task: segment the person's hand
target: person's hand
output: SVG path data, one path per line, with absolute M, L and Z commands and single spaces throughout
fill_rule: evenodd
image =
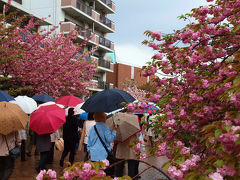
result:
M 113 130 L 117 130 L 118 129 L 118 125 L 115 125 L 113 128 Z

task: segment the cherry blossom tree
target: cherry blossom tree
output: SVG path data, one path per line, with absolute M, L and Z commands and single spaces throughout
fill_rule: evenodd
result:
M 156 134 L 155 145 L 151 152 L 159 156 L 166 155 L 170 160 L 163 167 L 171 176 L 177 179 L 213 179 L 217 180 L 226 179 L 238 179 L 240 175 L 240 160 L 239 156 L 240 148 L 240 113 L 239 109 L 240 105 L 240 0 L 208 0 L 208 5 L 193 9 L 190 13 L 180 16 L 180 19 L 188 20 L 192 21 L 185 28 L 175 31 L 171 34 L 162 35 L 162 32 L 156 32 L 146 31 L 145 33 L 150 39 L 143 42 L 156 51 L 149 66 L 144 67 L 141 75 L 150 76 L 156 73 L 162 73 L 164 77 L 154 79 L 154 85 L 158 88 L 157 92 L 152 94 L 151 101 L 155 101 L 161 109 L 158 118 L 158 122 L 153 125 Z
M 42 93 L 46 93 L 52 96 L 58 96 L 70 94 L 80 95 L 89 93 L 86 87 L 94 85 L 91 82 L 92 76 L 96 71 L 96 63 L 93 61 L 87 61 L 86 58 L 93 52 L 84 53 L 80 54 L 89 39 L 86 39 L 82 44 L 76 44 L 73 42 L 77 37 L 79 33 L 75 30 L 66 35 L 62 33 L 58 34 L 54 33 L 57 27 L 53 27 L 50 31 L 42 30 L 39 32 L 34 32 L 33 28 L 41 22 L 42 20 L 35 21 L 33 17 L 26 15 L 18 18 L 16 11 L 7 15 L 1 14 L 0 19 L 0 47 L 1 55 L 0 68 L 1 80 L 7 83 L 10 91 L 15 86 L 20 86 L 20 90 L 28 86 L 28 93 L 33 94 Z

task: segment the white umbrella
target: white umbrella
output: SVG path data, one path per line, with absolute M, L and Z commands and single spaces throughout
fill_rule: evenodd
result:
M 80 103 L 82 104 L 78 104 L 74 109 L 74 115 L 78 115 L 83 113 L 86 112 L 82 109 L 81 108 L 84 103 Z
M 15 101 L 9 101 L 12 103 L 19 105 L 23 111 L 27 114 L 31 114 L 33 112 L 37 109 L 37 104 L 35 100 L 27 96 L 17 96 L 15 99 Z

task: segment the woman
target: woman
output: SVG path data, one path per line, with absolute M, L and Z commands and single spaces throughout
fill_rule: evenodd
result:
M 90 128 L 96 124 L 96 122 L 92 120 L 85 120 L 84 122 L 82 135 L 81 137 L 80 144 L 80 148 L 79 148 L 81 151 L 82 147 L 82 143 L 84 146 L 84 152 L 86 153 L 84 159 L 84 161 L 88 161 L 88 155 L 89 155 L 87 151 L 87 147 L 88 139 Z
M 50 150 L 48 158 L 48 163 L 51 164 L 53 163 L 54 153 L 55 144 L 55 140 L 60 139 L 59 131 L 57 130 L 56 132 L 51 134 L 50 136 L 51 142 L 50 146 Z
M 36 168 L 35 168 L 37 172 L 41 172 L 39 171 L 47 168 L 45 167 L 47 162 L 50 150 L 50 134 L 44 134 L 40 135 L 36 134 L 36 150 L 39 154 L 40 152 L 40 159 L 38 164 Z
M 76 145 L 79 139 L 78 136 L 78 131 L 79 121 L 75 115 L 74 117 L 74 108 L 69 108 L 68 111 L 68 115 L 66 119 L 66 123 L 63 126 L 63 134 L 64 146 L 64 150 L 62 153 L 62 155 L 60 161 L 60 166 L 63 167 L 63 163 L 65 158 L 70 151 L 69 161 L 72 165 L 73 164 L 76 147 Z
M 101 142 L 93 126 L 93 127 L 91 127 L 88 138 L 87 149 L 87 150 L 90 154 L 91 161 L 101 161 L 107 159 L 108 154 L 106 150 Z M 104 143 L 107 147 L 109 151 L 112 151 L 110 145 L 111 141 L 112 143 L 116 137 L 116 127 L 111 131 L 109 127 L 105 124 L 106 120 L 106 114 L 102 112 L 96 112 L 98 113 L 94 113 L 93 117 L 96 122 L 96 124 L 95 126 L 98 132 Z M 113 169 L 108 169 L 108 171 L 106 171 L 107 175 L 112 175 L 113 173 L 112 174 Z
M 9 150 L 10 150 L 17 146 L 20 147 L 21 143 L 20 136 L 18 131 L 15 131 L 5 136 L 1 134 L 0 135 L 0 179 L 3 180 L 8 180 L 11 175 L 13 171 L 14 167 L 14 161 L 9 154 Z

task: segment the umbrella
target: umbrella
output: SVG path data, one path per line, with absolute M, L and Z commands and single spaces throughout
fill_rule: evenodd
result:
M 87 112 L 111 112 L 118 109 L 123 108 L 123 103 L 127 103 L 132 102 L 136 99 L 132 97 L 132 96 L 125 91 L 116 88 L 112 89 L 105 90 L 98 92 L 92 96 L 85 102 L 81 108 Z
M 17 96 L 15 99 L 15 101 L 9 101 L 12 103 L 19 105 L 25 113 L 30 114 L 36 110 L 37 108 L 37 104 L 35 100 L 27 96 Z
M 78 115 L 84 113 L 85 111 L 81 109 L 81 108 L 83 104 L 83 103 L 79 104 L 74 108 L 74 115 Z
M 30 117 L 30 123 L 29 127 L 38 134 L 44 134 L 53 133 L 62 126 L 65 122 L 66 121 L 65 116 L 65 110 L 54 104 L 53 105 L 43 106 L 36 110 Z
M 159 110 L 159 108 L 153 105 L 149 105 L 148 107 L 144 108 L 137 107 L 137 108 L 132 110 L 128 109 L 127 112 L 130 112 L 136 114 L 145 114 L 146 113 L 151 114 L 155 114 L 155 112 Z
M 57 104 L 63 104 L 61 105 L 75 107 L 79 104 L 83 103 L 84 101 L 81 99 L 77 97 L 73 96 L 63 96 L 59 98 L 55 101 Z
M 115 114 L 111 117 L 112 118 L 107 119 L 106 123 L 111 129 L 114 125 L 114 124 L 118 126 L 116 138 L 115 140 L 119 142 L 123 142 L 127 140 L 131 137 L 137 133 L 141 131 L 140 125 L 139 123 L 138 116 L 133 114 L 123 113 L 119 112 Z
M 36 94 L 38 95 L 34 95 L 32 98 L 39 104 L 43 104 L 42 103 L 55 101 L 56 100 L 52 97 L 45 94 Z
M 64 106 L 60 104 L 56 104 L 55 102 L 48 102 L 41 104 L 36 108 L 39 109 L 41 107 L 51 105 L 56 105 L 60 107 L 60 108 L 64 108 Z
M 8 101 L 6 102 L 10 101 L 14 101 L 14 98 L 6 92 L 1 90 L 0 91 L 0 101 Z
M 0 134 L 6 135 L 12 132 L 17 130 L 24 129 L 29 119 L 29 117 L 18 105 L 7 102 L 0 102 L 0 107 L 1 111 L 0 116 Z

